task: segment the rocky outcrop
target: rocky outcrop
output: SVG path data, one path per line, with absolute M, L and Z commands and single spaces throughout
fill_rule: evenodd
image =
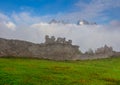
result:
M 33 46 L 31 45 L 36 45 L 34 44 L 29 42 L 17 40 L 10 40 L 4 39 L 0 39 L 0 56 L 32 56 L 31 52 L 30 52 L 28 47 Z
M 108 47 L 106 44 L 104 47 L 101 47 L 96 50 L 95 51 L 94 53 L 92 49 L 90 49 L 86 52 L 85 53 L 85 54 L 80 55 L 79 59 L 82 60 L 91 59 L 89 60 L 94 59 L 108 58 L 118 55 L 116 56 L 120 56 L 120 54 L 119 54 L 112 50 L 114 49 L 112 47 Z
M 65 24 L 63 25 L 67 24 L 68 24 L 68 23 L 62 20 L 57 20 L 53 19 L 48 23 L 51 24 Z
M 106 44 L 104 47 L 98 48 L 95 52 L 91 49 L 90 49 L 85 53 L 84 54 L 79 50 L 79 46 L 75 45 L 72 45 L 72 40 L 67 40 L 64 38 L 58 37 L 57 39 L 53 36 L 49 37 L 47 34 L 45 37 L 45 42 L 41 44 L 35 44 L 30 42 L 17 40 L 9 40 L 0 38 L 0 57 L 10 56 L 17 57 L 26 57 L 39 58 L 55 60 L 81 60 L 92 59 L 109 58 L 115 56 L 120 56 L 120 52 L 117 52 L 113 51 L 112 47 L 108 47 Z
M 72 41 L 70 40 L 66 41 L 65 38 L 57 38 L 56 40 L 54 36 L 53 35 L 50 39 L 49 36 L 46 36 L 45 39 L 45 43 L 41 44 L 36 44 L 29 42 L 17 40 L 12 40 L 0 39 L 0 55 L 1 57 L 5 56 L 26 57 L 42 58 L 46 59 L 59 60 L 72 60 L 77 59 L 74 57 L 78 55 L 82 52 L 79 51 L 79 46 L 73 45 L 72 46 Z
M 98 25 L 94 22 L 89 22 L 85 20 L 79 20 L 77 23 L 77 25 Z
M 95 52 L 95 54 L 104 54 L 110 56 L 111 56 L 115 53 L 114 52 L 112 47 L 108 47 L 106 44 L 104 47 L 98 48 Z

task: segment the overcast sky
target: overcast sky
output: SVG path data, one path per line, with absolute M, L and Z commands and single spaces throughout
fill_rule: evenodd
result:
M 106 44 L 113 47 L 115 51 L 120 51 L 120 15 L 120 0 L 0 0 L 0 37 L 2 38 L 17 39 L 25 40 L 37 43 L 43 43 L 44 41 L 44 37 L 46 34 L 51 36 L 62 37 L 66 37 L 67 39 L 71 39 L 73 40 L 73 44 L 75 44 L 79 45 L 81 50 L 84 51 L 88 50 L 90 48 L 95 49 L 99 47 L 103 46 Z M 83 19 L 88 21 L 91 22 L 95 22 L 98 24 L 96 25 L 85 25 L 81 26 L 76 25 L 76 24 L 78 20 L 83 20 Z M 48 24 L 49 21 L 53 18 L 57 20 L 63 20 L 67 22 L 69 22 L 70 23 L 65 25 L 63 24 Z

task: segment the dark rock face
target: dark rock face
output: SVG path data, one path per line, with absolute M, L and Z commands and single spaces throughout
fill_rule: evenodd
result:
M 0 39 L 0 56 L 31 56 L 31 53 L 28 48 L 29 47 L 33 45 L 33 43 L 22 41 L 16 40 L 12 40 Z
M 20 57 L 24 56 L 22 57 L 28 57 L 41 58 L 45 59 L 60 60 L 72 60 L 76 59 L 75 56 L 80 54 L 79 47 L 79 46 L 72 45 L 72 41 L 71 40 L 67 41 L 65 41 L 65 38 L 58 38 L 56 41 L 55 38 L 52 36 L 50 39 L 49 36 L 46 36 L 45 39 L 46 39 L 45 43 L 41 44 L 36 44 L 24 41 L 14 40 L 0 39 L 0 57 L 7 56 L 13 56 L 17 57 L 16 56 Z

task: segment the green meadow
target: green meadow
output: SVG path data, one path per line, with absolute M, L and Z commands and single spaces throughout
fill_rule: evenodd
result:
M 0 85 L 120 85 L 120 58 L 101 59 L 97 60 L 93 60 L 75 61 L 57 61 L 45 60 L 33 59 L 15 58 L 0 58 Z

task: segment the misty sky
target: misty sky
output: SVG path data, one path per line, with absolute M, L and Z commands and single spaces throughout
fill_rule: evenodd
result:
M 44 36 L 47 35 L 59 37 L 66 37 L 67 39 L 71 39 L 73 40 L 73 44 L 76 44 L 80 46 L 80 48 L 83 52 L 89 49 L 90 48 L 95 49 L 99 47 L 103 46 L 106 44 L 113 47 L 115 51 L 120 51 L 120 4 L 120 0 L 0 0 L 0 37 L 3 38 L 16 39 L 25 40 L 37 43 L 43 43 L 44 41 Z M 98 24 L 96 25 L 83 25 L 81 26 L 76 24 L 78 20 L 86 20 L 90 22 L 95 22 Z M 53 19 L 60 20 L 62 20 L 69 23 L 70 24 L 63 25 L 65 24 L 48 24 L 48 22 Z

